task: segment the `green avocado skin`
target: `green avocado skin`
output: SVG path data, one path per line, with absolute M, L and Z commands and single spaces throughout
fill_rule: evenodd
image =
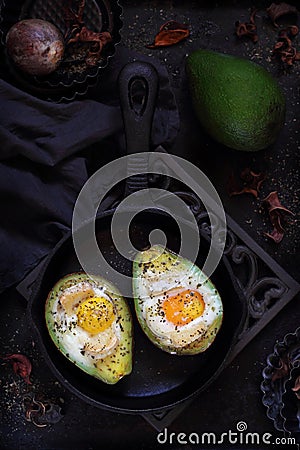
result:
M 235 150 L 252 151 L 262 150 L 273 144 L 276 140 L 285 120 L 285 98 L 276 81 L 268 71 L 261 66 L 249 60 L 208 50 L 199 49 L 187 56 L 186 67 L 190 93 L 195 112 L 202 126 L 211 137 L 222 144 Z

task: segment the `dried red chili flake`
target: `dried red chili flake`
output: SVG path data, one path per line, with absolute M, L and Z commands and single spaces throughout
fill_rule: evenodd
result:
M 268 237 L 276 243 L 280 243 L 283 239 L 285 230 L 282 224 L 288 222 L 286 216 L 293 215 L 294 217 L 294 213 L 282 205 L 279 199 L 276 191 L 269 194 L 263 201 L 263 205 L 267 208 L 273 229 L 271 233 L 263 233 Z
M 288 28 L 291 35 L 292 36 L 294 37 L 295 36 L 299 33 L 299 29 L 297 25 L 290 25 Z
M 255 21 L 255 18 L 257 10 L 255 10 L 251 13 L 250 17 L 249 22 L 244 22 L 236 21 L 235 24 L 235 32 L 236 34 L 239 38 L 244 37 L 248 37 L 255 43 L 258 41 L 257 28 Z
M 281 30 L 278 35 L 278 39 L 273 48 L 273 54 L 279 58 L 282 62 L 290 66 L 296 61 L 300 60 L 300 54 L 292 44 L 292 40 L 299 32 L 299 28 L 295 25 L 291 25 L 285 29 Z
M 108 43 L 112 41 L 112 36 L 108 31 L 100 32 L 96 32 L 87 27 L 84 21 L 84 13 L 86 0 L 77 1 L 76 10 L 73 9 L 74 0 L 65 0 L 63 8 L 64 19 L 66 27 L 65 38 L 66 46 L 77 43 L 82 44 L 88 44 L 88 49 L 85 61 L 88 66 L 96 65 L 100 58 L 104 46 Z
M 277 191 L 274 191 L 270 193 L 263 201 L 269 212 L 271 212 L 275 210 L 281 210 L 291 214 L 293 214 L 292 212 L 282 205 L 279 199 Z
M 43 395 L 36 395 L 32 393 L 27 393 L 23 398 L 23 409 L 25 413 L 25 420 L 32 423 L 38 427 L 46 427 L 47 425 L 54 424 L 58 422 L 63 418 L 63 414 L 61 405 L 57 402 L 49 399 L 45 399 Z
M 1 359 L 6 362 L 10 362 L 12 365 L 14 372 L 18 375 L 22 377 L 27 384 L 32 384 L 29 378 L 32 368 L 32 367 L 31 363 L 27 357 L 21 354 L 9 354 L 11 355 L 0 356 L 0 360 Z
M 239 177 L 240 179 L 238 182 L 232 173 L 229 179 L 228 186 L 229 196 L 240 195 L 246 193 L 252 194 L 256 198 L 258 197 L 258 193 L 262 184 L 266 177 L 264 173 L 256 173 L 249 168 L 245 168 L 241 173 Z
M 178 43 L 187 38 L 190 34 L 188 27 L 188 25 L 179 23 L 179 22 L 172 20 L 165 22 L 160 28 L 159 31 L 155 37 L 154 43 L 146 46 L 148 48 L 154 49 L 153 48 L 169 46 L 174 45 Z
M 285 358 L 280 358 L 279 363 L 279 367 L 275 369 L 275 370 L 272 377 L 272 382 L 274 382 L 278 379 L 284 378 L 285 377 L 289 374 L 290 368 L 289 362 L 287 358 L 283 357 Z
M 294 387 L 292 389 L 293 392 L 295 392 L 295 394 L 300 401 L 300 376 L 298 376 L 295 381 Z
M 274 26 L 278 27 L 277 20 L 278 19 L 283 16 L 288 15 L 292 15 L 290 14 L 297 15 L 298 11 L 296 7 L 284 2 L 277 4 L 276 3 L 272 3 L 266 10 Z

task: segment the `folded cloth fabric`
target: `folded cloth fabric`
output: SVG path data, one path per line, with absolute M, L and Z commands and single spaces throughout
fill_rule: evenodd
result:
M 102 71 L 98 85 L 88 92 L 88 97 L 67 103 L 56 103 L 39 99 L 23 91 L 4 80 L 0 80 L 0 97 L 1 101 L 0 116 L 0 203 L 1 207 L 0 222 L 0 292 L 22 280 L 55 245 L 71 227 L 72 213 L 75 201 L 82 187 L 91 174 L 101 166 L 123 154 L 125 150 L 123 123 L 119 103 L 117 84 L 118 74 L 125 63 L 138 59 L 150 62 L 157 68 L 160 84 L 152 131 L 152 146 L 160 145 L 171 146 L 179 127 L 177 107 L 170 85 L 167 70 L 158 62 L 119 46 L 116 54 L 107 68 Z

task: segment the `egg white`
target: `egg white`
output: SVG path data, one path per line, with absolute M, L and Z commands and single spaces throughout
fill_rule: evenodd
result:
M 186 261 L 172 259 L 166 260 L 163 268 L 161 265 L 161 260 L 153 261 L 153 264 L 147 265 L 147 270 L 143 271 L 143 276 L 139 278 L 139 303 L 142 315 L 147 325 L 152 332 L 164 346 L 171 346 L 177 348 L 182 348 L 189 344 L 206 335 L 218 317 L 223 314 L 223 306 L 219 294 L 210 281 L 205 276 L 199 268 L 191 263 L 187 265 Z M 205 305 L 204 310 L 202 314 L 185 325 L 177 326 L 167 319 L 161 305 L 167 294 L 171 294 L 170 290 L 177 291 L 191 290 L 198 291 L 202 297 Z
M 64 349 L 64 353 L 72 360 L 87 366 L 92 364 L 99 359 L 102 359 L 111 354 L 120 341 L 121 333 L 120 326 L 116 319 L 113 322 L 107 329 L 97 334 L 92 334 L 83 329 L 78 323 L 78 318 L 75 310 L 72 314 L 68 314 L 66 310 L 60 303 L 61 296 L 69 290 L 80 290 L 80 283 L 78 283 L 60 293 L 53 303 L 52 312 L 55 318 L 54 327 L 54 331 L 58 339 L 60 347 Z M 99 289 L 96 285 L 91 285 L 95 297 L 102 297 L 111 302 L 110 297 L 105 293 L 103 289 Z
M 145 302 L 144 310 L 146 323 L 154 334 L 166 345 L 171 345 L 178 348 L 185 346 L 202 337 L 206 332 L 220 313 L 220 309 L 216 309 L 215 305 L 218 301 L 218 297 L 217 294 L 212 294 L 204 285 L 201 288 L 195 289 L 202 295 L 205 305 L 203 313 L 198 317 L 194 319 L 190 322 L 184 325 L 178 326 L 167 320 L 160 303 L 164 300 L 164 295 L 155 296 Z M 185 286 L 183 290 L 191 288 L 186 286 Z

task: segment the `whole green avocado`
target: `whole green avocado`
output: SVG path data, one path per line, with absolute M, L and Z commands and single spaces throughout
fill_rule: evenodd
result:
M 199 49 L 187 56 L 186 68 L 190 92 L 195 112 L 202 126 L 211 137 L 222 144 L 235 150 L 254 151 L 265 149 L 276 141 L 285 119 L 285 98 L 276 81 L 268 71 L 261 66 L 249 60 L 204 49 Z

